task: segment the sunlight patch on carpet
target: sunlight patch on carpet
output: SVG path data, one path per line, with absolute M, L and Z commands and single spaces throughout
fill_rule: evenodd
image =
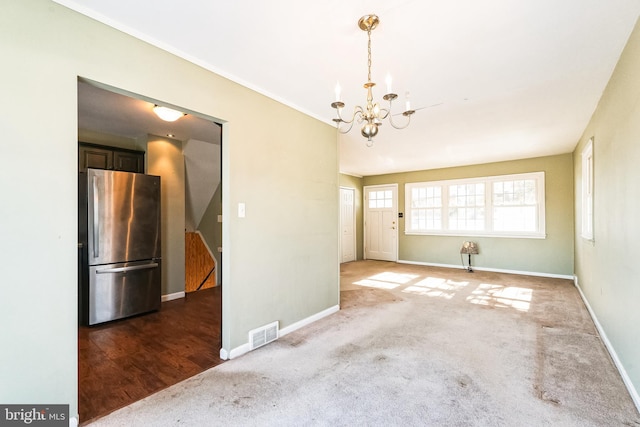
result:
M 419 277 L 419 275 L 411 274 L 401 274 L 390 272 L 383 272 L 358 281 L 352 284 L 363 286 L 385 289 L 394 289 Z
M 402 290 L 402 292 L 431 297 L 438 297 L 447 299 L 451 299 L 458 291 L 467 286 L 470 283 L 466 281 L 456 281 L 442 278 L 432 277 L 428 277 Z
M 504 286 L 492 284 L 481 284 L 467 297 L 467 301 L 473 304 L 489 306 L 500 308 L 512 308 L 521 311 L 529 311 L 530 305 L 533 294 L 533 289 L 510 286 Z

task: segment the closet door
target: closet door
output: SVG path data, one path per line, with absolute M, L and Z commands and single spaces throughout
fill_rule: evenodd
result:
M 354 261 L 356 258 L 356 247 L 355 224 L 355 190 L 352 188 L 340 188 L 340 207 L 341 245 L 341 256 L 340 263 Z

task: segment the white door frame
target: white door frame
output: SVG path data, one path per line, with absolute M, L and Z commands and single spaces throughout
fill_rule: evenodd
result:
M 356 222 L 355 195 L 356 193 L 355 188 L 349 187 L 340 186 L 340 231 L 340 263 L 344 262 L 353 261 L 357 259 Z M 342 241 L 342 235 L 344 227 L 342 222 L 343 218 L 342 213 L 342 191 L 344 190 L 351 191 L 353 195 L 353 210 L 352 208 L 353 213 L 351 221 L 352 221 L 353 237 L 353 259 L 346 261 L 343 260 Z
M 368 219 L 369 205 L 367 197 L 368 191 L 377 188 L 387 188 L 391 187 L 393 190 L 393 215 L 395 222 L 395 244 L 393 250 L 394 252 L 393 261 L 397 263 L 398 257 L 399 238 L 398 231 L 398 183 L 393 184 L 385 184 L 365 186 L 363 188 L 363 208 L 364 219 L 363 232 L 363 258 L 368 260 L 367 253 L 367 248 L 366 244 L 368 235 Z

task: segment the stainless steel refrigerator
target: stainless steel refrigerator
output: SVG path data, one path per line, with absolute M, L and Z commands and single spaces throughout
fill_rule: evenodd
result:
M 92 325 L 160 309 L 161 300 L 161 242 L 160 219 L 160 177 L 136 173 L 93 169 L 88 169 L 86 173 L 79 173 L 79 315 L 81 324 Z

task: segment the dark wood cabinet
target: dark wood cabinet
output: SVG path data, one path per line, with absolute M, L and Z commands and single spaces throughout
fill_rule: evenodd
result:
M 84 172 L 87 168 L 106 169 L 113 169 L 113 151 L 110 149 L 95 147 L 97 146 L 79 145 L 79 171 Z
M 130 150 L 80 142 L 78 150 L 78 166 L 80 172 L 85 172 L 87 168 L 115 170 L 131 172 L 144 173 L 144 159 L 145 153 L 142 151 Z
M 139 152 L 119 151 L 113 151 L 113 168 L 114 170 L 135 172 L 144 173 L 144 153 Z

